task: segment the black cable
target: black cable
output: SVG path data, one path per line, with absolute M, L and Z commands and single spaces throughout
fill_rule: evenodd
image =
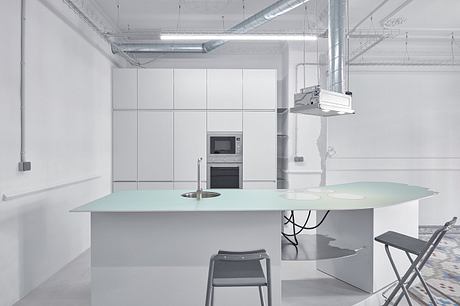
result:
M 290 219 L 291 220 L 294 213 L 294 212 L 292 209 L 290 212 L 290 216 L 288 220 L 284 222 L 284 224 L 285 226 L 288 222 L 289 224 Z
M 295 230 L 295 226 L 296 227 L 299 227 L 300 229 L 298 232 L 294 231 L 294 233 L 292 234 L 284 234 L 287 236 L 294 236 L 294 237 L 299 234 L 304 230 L 310 230 L 318 228 L 324 221 L 329 213 L 331 211 L 329 210 L 328 210 L 320 222 L 316 225 L 312 227 L 307 227 L 305 226 L 308 220 L 309 216 L 308 215 L 307 219 L 303 226 L 299 225 L 300 224 L 295 223 L 295 219 L 294 221 L 288 221 L 288 222 L 293 224 Z M 288 218 L 284 216 L 285 219 L 289 219 Z M 309 214 L 310 216 L 311 211 L 310 210 Z
M 281 232 L 281 233 L 284 237 L 287 240 L 296 248 L 296 252 L 298 252 L 298 247 L 297 247 L 299 243 L 296 236 L 294 236 L 294 241 L 289 238 L 284 232 Z M 293 228 L 293 232 L 295 232 L 295 218 L 294 211 L 291 211 L 291 215 L 289 219 L 291 220 L 292 218 L 291 224 L 292 222 Z
M 286 221 L 289 223 L 293 223 L 293 234 L 286 234 L 289 236 L 295 235 L 296 236 L 302 232 L 303 230 L 303 228 L 302 228 L 297 232 L 295 231 L 296 225 L 298 228 L 298 225 L 292 221 Z M 310 218 L 311 214 L 311 212 L 313 211 L 309 210 L 308 214 L 303 226 L 301 227 L 305 227 L 308 222 Z

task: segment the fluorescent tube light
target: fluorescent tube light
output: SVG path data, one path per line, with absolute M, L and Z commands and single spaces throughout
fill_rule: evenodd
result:
M 294 34 L 161 34 L 160 37 L 161 40 L 220 40 L 232 41 L 233 40 L 248 41 L 312 41 L 317 40 L 317 37 L 312 35 Z

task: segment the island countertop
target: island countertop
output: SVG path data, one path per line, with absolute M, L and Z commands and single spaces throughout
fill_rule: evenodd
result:
M 197 200 L 197 199 L 181 197 L 181 194 L 190 190 L 161 190 L 127 191 L 116 192 L 72 210 L 72 212 L 189 212 L 242 211 L 273 211 L 296 210 L 343 210 L 379 208 L 429 197 L 437 193 L 427 188 L 398 183 L 384 182 L 357 182 L 345 184 L 290 190 L 254 190 L 232 189 L 215 189 L 211 190 L 221 193 L 219 197 Z

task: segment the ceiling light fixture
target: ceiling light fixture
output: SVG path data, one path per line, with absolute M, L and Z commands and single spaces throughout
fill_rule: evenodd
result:
M 294 34 L 173 34 L 175 33 L 167 34 L 168 33 L 159 35 L 161 40 L 208 40 L 245 41 L 313 41 L 317 40 L 317 36 L 312 35 Z

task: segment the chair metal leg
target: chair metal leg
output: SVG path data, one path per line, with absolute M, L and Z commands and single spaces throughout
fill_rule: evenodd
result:
M 210 304 L 211 294 L 212 288 L 210 288 L 210 284 L 208 283 L 207 289 L 206 296 L 205 306 L 209 306 Z
M 388 245 L 385 245 L 385 249 L 391 264 L 396 275 L 398 280 L 398 284 L 395 288 L 390 296 L 384 304 L 384 306 L 388 306 L 389 305 L 391 301 L 399 290 L 400 289 L 402 289 L 405 296 L 409 305 L 409 306 L 413 306 L 407 290 L 405 286 L 404 285 L 404 279 L 401 278 L 398 272 L 395 264 L 392 258 L 391 254 L 389 250 Z
M 212 285 L 211 290 L 211 306 L 214 306 L 214 288 Z
M 213 287 L 213 281 L 212 283 L 213 276 L 214 264 L 214 260 L 211 258 L 209 266 L 208 277 L 207 288 L 205 306 L 206 306 L 212 305 Z
M 417 267 L 418 263 L 418 269 L 420 271 L 424 266 L 435 249 L 437 244 L 436 242 L 435 245 L 431 247 L 429 251 L 423 256 L 423 260 L 422 260 L 419 255 L 415 261 L 417 264 L 416 264 L 412 263 L 411 268 L 412 266 Z M 418 276 L 415 274 L 411 276 L 411 277 L 407 283 L 407 287 L 409 288 L 412 284 L 416 278 Z M 396 305 L 399 303 L 402 298 L 402 294 L 400 294 L 397 299 L 396 301 Z M 419 265 L 418 262 L 420 261 L 420 263 Z
M 261 306 L 265 306 L 264 301 L 262 287 L 260 286 L 258 286 L 259 292 L 260 302 L 261 300 Z
M 270 258 L 267 258 L 266 261 L 267 282 L 267 302 L 268 306 L 272 306 L 272 299 L 271 280 L 271 262 Z
M 428 286 L 420 272 L 420 270 L 416 267 L 414 267 L 415 272 L 419 278 L 426 291 L 428 296 L 433 304 L 433 306 L 437 306 L 437 303 Z M 414 261 L 408 252 L 406 252 L 406 254 L 412 265 Z M 406 288 L 409 289 L 409 287 Z

